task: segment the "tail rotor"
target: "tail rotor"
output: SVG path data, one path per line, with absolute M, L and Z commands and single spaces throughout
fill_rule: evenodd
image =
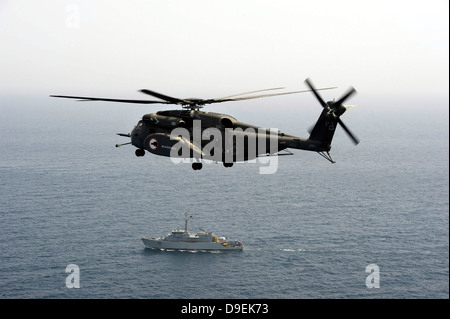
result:
M 306 78 L 305 83 L 311 90 L 316 98 L 324 109 L 319 119 L 314 127 L 311 131 L 310 139 L 317 139 L 330 144 L 335 130 L 335 123 L 339 123 L 355 145 L 359 144 L 359 140 L 342 121 L 339 117 L 347 111 L 347 107 L 343 105 L 344 101 L 357 92 L 352 86 L 339 100 L 325 102 L 319 94 L 309 78 Z

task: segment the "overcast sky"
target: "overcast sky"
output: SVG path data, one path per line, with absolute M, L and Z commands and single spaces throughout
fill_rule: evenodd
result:
M 349 86 L 354 86 L 360 94 L 391 96 L 440 96 L 448 103 L 449 69 L 449 0 L 330 1 L 200 0 L 85 0 L 0 0 L 0 94 L 77 94 L 131 98 L 145 98 L 137 89 L 146 88 L 179 97 L 195 96 L 209 98 L 271 87 L 285 86 L 289 89 L 304 89 L 304 79 L 309 76 L 317 86 L 338 86 L 342 92 Z

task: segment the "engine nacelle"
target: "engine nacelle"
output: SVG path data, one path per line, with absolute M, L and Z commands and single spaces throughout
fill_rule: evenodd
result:
M 235 121 L 232 119 L 228 117 L 222 117 L 220 120 L 220 124 L 226 128 L 234 128 Z
M 166 116 L 157 114 L 155 113 L 150 113 L 152 114 L 147 114 L 143 116 L 143 121 L 149 123 L 154 126 L 157 126 L 162 128 L 171 129 L 178 127 L 186 127 L 186 123 L 181 119 L 177 117 Z

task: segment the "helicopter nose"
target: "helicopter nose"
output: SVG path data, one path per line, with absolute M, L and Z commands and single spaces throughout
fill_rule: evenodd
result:
M 138 134 L 131 134 L 131 144 L 138 148 L 143 148 L 143 147 L 142 143 L 143 144 L 141 140 L 142 140 L 139 136 Z

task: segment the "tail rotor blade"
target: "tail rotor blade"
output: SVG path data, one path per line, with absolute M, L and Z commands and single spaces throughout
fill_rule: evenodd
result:
M 351 87 L 346 94 L 339 99 L 339 100 L 334 103 L 334 104 L 339 105 L 340 105 L 348 98 L 352 95 L 358 92 L 352 87 Z
M 356 146 L 359 142 L 359 139 L 352 133 L 342 121 L 341 119 L 338 119 L 338 122 L 351 139 Z
M 318 100 L 320 104 L 321 104 L 323 108 L 327 107 L 327 105 L 321 97 L 317 92 L 317 91 L 309 79 L 308 77 L 305 81 L 305 83 L 312 91 L 315 96 Z

